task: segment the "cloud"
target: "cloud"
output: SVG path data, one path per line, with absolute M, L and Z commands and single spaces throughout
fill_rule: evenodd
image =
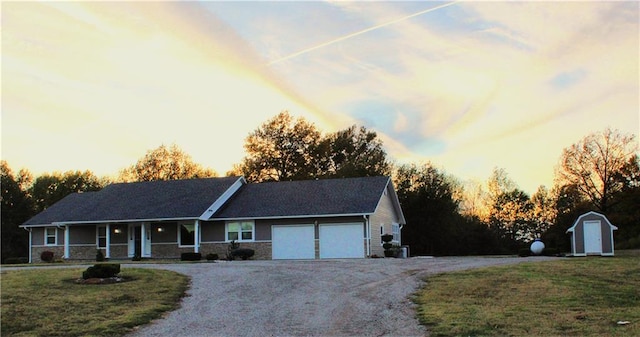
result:
M 243 156 L 242 144 L 247 134 L 261 122 L 286 109 L 320 123 L 324 122 L 318 113 L 268 69 L 258 54 L 228 26 L 197 5 L 172 3 L 12 3 L 3 7 L 3 158 L 17 161 L 37 172 L 53 167 L 63 170 L 91 166 L 99 174 L 114 173 L 143 155 L 146 150 L 168 143 L 176 142 L 198 160 L 223 172 Z M 29 140 L 25 140 L 23 134 L 30 134 Z

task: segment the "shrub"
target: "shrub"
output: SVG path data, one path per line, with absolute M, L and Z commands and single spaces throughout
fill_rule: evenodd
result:
M 242 259 L 242 260 L 246 260 L 254 256 L 255 252 L 253 249 L 243 248 L 238 248 L 231 251 L 231 255 L 233 258 L 238 257 Z
M 29 261 L 28 257 L 8 257 L 10 258 L 6 258 L 4 263 L 7 264 L 25 264 L 29 262 Z
M 520 248 L 518 252 L 518 256 L 523 257 L 527 257 L 532 255 L 532 253 L 530 249 L 528 248 Z
M 214 261 L 219 259 L 219 258 L 218 254 L 212 253 L 210 253 L 206 255 L 206 260 L 210 261 Z
M 383 249 L 388 250 L 392 248 L 393 246 L 394 245 L 388 242 L 385 242 L 383 245 Z
M 381 240 L 386 243 L 391 242 L 393 239 L 393 235 L 389 234 L 385 234 L 381 236 Z
M 51 251 L 43 251 L 40 256 L 41 260 L 44 262 L 49 262 L 49 263 L 53 262 L 54 258 L 54 253 Z
M 202 257 L 201 253 L 187 252 L 181 254 L 181 261 L 199 261 L 203 258 Z
M 101 250 L 97 250 L 96 256 L 96 260 L 97 262 L 101 262 L 105 261 L 105 257 Z
M 83 279 L 96 278 L 110 278 L 115 276 L 120 273 L 120 264 L 108 263 L 102 264 L 97 264 L 88 268 L 83 272 L 82 277 Z

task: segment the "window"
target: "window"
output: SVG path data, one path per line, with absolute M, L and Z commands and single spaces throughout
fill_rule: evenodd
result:
M 227 223 L 226 237 L 227 241 L 254 241 L 254 223 L 251 221 L 245 221 L 243 222 L 231 222 Z
M 48 227 L 50 228 L 45 228 L 45 244 L 48 245 L 57 245 L 57 229 L 54 227 Z
M 179 236 L 180 234 L 179 240 L 179 245 L 182 246 L 194 246 L 195 242 L 195 224 L 181 224 L 180 227 Z
M 97 226 L 97 248 L 100 249 L 105 249 L 106 247 L 107 240 L 106 233 L 107 235 L 106 226 Z
M 393 240 L 391 241 L 398 242 L 400 241 L 400 228 L 399 224 L 395 223 L 393 223 L 392 226 L 392 230 Z

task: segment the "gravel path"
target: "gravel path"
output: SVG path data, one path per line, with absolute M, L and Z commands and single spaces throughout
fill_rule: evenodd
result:
M 513 264 L 528 261 L 541 261 L 551 259 L 542 257 L 526 258 L 447 257 L 443 258 L 375 259 L 299 261 L 242 261 L 190 264 L 150 265 L 122 265 L 123 269 L 135 267 L 168 269 L 191 276 L 191 287 L 178 310 L 168 313 L 164 317 L 134 331 L 129 337 L 148 336 L 424 336 L 428 333 L 418 322 L 415 316 L 414 306 L 408 297 L 417 290 L 425 276 L 432 274 L 495 265 Z

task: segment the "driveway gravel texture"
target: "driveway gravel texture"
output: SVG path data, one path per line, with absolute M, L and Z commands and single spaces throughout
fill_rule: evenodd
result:
M 167 269 L 191 276 L 191 285 L 179 308 L 148 324 L 137 328 L 129 337 L 155 336 L 410 336 L 428 336 L 428 330 L 419 324 L 411 297 L 420 287 L 425 277 L 434 274 L 489 266 L 513 264 L 532 261 L 545 261 L 553 258 L 539 257 L 459 257 L 417 258 L 405 259 L 356 259 L 289 261 L 220 261 L 215 263 L 171 264 L 122 264 L 123 269 L 134 267 Z

